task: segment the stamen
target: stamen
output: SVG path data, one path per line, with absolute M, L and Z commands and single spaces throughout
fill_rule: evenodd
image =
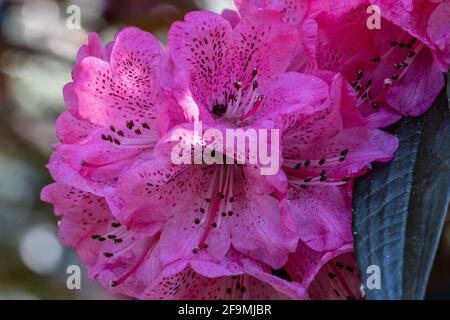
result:
M 129 270 L 116 280 L 112 280 L 110 283 L 110 287 L 115 287 L 121 284 L 133 274 L 139 267 L 143 262 L 145 258 L 150 250 L 154 245 L 156 241 L 152 239 L 153 240 L 149 240 L 142 253 L 135 264 Z

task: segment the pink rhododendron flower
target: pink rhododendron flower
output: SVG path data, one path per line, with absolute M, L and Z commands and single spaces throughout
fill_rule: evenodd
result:
M 206 260 L 178 260 L 164 267 L 159 258 L 161 246 L 159 234 L 151 235 L 133 232 L 113 217 L 104 198 L 60 183 L 53 183 L 42 190 L 42 199 L 53 204 L 56 214 L 61 217 L 59 236 L 65 245 L 75 248 L 82 261 L 88 267 L 90 279 L 95 279 L 114 293 L 142 299 L 307 299 L 309 294 L 314 298 L 335 298 L 358 297 L 359 282 L 353 258 L 350 254 L 352 246 L 347 244 L 336 250 L 322 253 L 314 251 L 300 242 L 296 251 L 291 255 L 285 269 L 288 273 L 289 281 L 279 277 L 269 266 L 262 264 L 240 254 L 233 250 L 219 263 Z
M 398 139 L 380 130 L 368 128 L 365 121 L 356 108 L 356 96 L 341 75 L 330 72 L 319 72 L 317 76 L 298 74 L 286 74 L 292 87 L 285 91 L 280 88 L 273 88 L 279 95 L 292 102 L 292 106 L 280 112 L 284 160 L 283 167 L 288 177 L 289 187 L 287 206 L 296 222 L 301 239 L 314 250 L 321 251 L 333 250 L 352 240 L 351 229 L 351 200 L 345 188 L 351 178 L 356 176 L 374 161 L 390 161 L 398 147 Z M 295 91 L 294 87 L 300 87 L 304 90 Z
M 295 250 L 298 238 L 285 224 L 280 214 L 279 202 L 272 193 L 285 193 L 286 181 L 282 173 L 270 178 L 262 177 L 257 169 L 252 165 L 174 165 L 169 156 L 160 153 L 152 158 L 143 160 L 128 170 L 119 179 L 114 202 L 114 214 L 135 227 L 161 225 L 161 259 L 166 263 L 182 258 L 190 259 L 203 250 L 219 262 L 232 247 L 241 252 L 279 269 L 286 261 L 288 253 Z M 288 66 L 297 41 L 295 28 L 283 23 L 278 13 L 271 11 L 261 11 L 244 19 L 234 28 L 221 15 L 205 12 L 194 12 L 187 15 L 184 22 L 176 22 L 169 32 L 169 42 L 170 54 L 175 64 L 178 76 L 187 79 L 184 83 L 177 82 L 173 86 L 173 92 L 186 112 L 212 128 L 271 128 L 277 110 L 283 108 L 283 101 L 271 103 L 270 89 Z
M 448 67 L 448 46 L 449 28 L 445 27 L 448 20 L 448 4 L 437 4 L 430 1 L 414 1 L 416 10 L 408 13 L 398 1 L 392 6 L 393 1 L 371 1 L 359 0 L 340 2 L 331 2 L 326 0 L 309 2 L 304 0 L 286 1 L 281 0 L 265 1 L 249 0 L 236 3 L 242 15 L 246 15 L 250 6 L 255 10 L 262 7 L 277 8 L 286 16 L 296 15 L 300 18 L 296 21 L 304 21 L 304 11 L 310 11 L 312 17 L 317 23 L 315 58 L 320 69 L 341 72 L 352 85 L 358 94 L 358 106 L 362 113 L 368 117 L 372 126 L 381 127 L 391 124 L 403 115 L 416 116 L 426 111 L 444 86 L 442 71 L 446 71 Z M 370 29 L 366 26 L 369 15 L 366 11 L 371 2 L 381 5 L 381 29 Z M 308 8 L 304 9 L 299 12 L 299 8 Z
M 359 277 L 352 253 L 351 217 L 351 193 L 353 178 L 363 174 L 374 161 L 389 161 L 399 144 L 396 138 L 370 126 L 361 113 L 380 120 L 380 113 L 366 112 L 373 93 L 383 101 L 394 95 L 396 86 L 377 88 L 388 69 L 386 60 L 399 58 L 401 50 L 429 52 L 418 40 L 390 45 L 382 57 L 378 50 L 382 50 L 388 34 L 380 32 L 367 38 L 349 37 L 338 43 L 337 16 L 346 18 L 343 28 L 355 28 L 358 16 L 345 5 L 333 14 L 307 2 L 285 1 L 240 1 L 241 18 L 231 10 L 219 15 L 208 12 L 191 12 L 170 27 L 167 53 L 152 35 L 134 28 L 127 28 L 117 34 L 114 41 L 104 47 L 96 34 L 90 34 L 88 44 L 80 48 L 72 74 L 73 81 L 63 89 L 68 110 L 57 121 L 58 144 L 48 166 L 56 182 L 43 190 L 42 199 L 54 205 L 56 214 L 62 217 L 59 233 L 63 243 L 76 249 L 81 259 L 89 268 L 89 275 L 114 292 L 142 299 L 200 299 L 238 298 L 253 299 L 359 298 Z M 242 151 L 213 149 L 204 135 L 210 128 L 221 134 L 229 129 L 281 130 L 281 141 L 267 140 L 268 147 L 281 143 L 275 175 L 261 176 L 262 162 L 238 164 L 173 163 L 174 145 L 184 142 L 191 149 L 209 150 L 212 156 L 237 158 Z M 429 69 L 419 75 L 414 72 L 424 66 L 418 56 L 407 54 L 409 60 L 403 60 L 398 87 L 410 77 L 430 77 Z M 356 53 L 356 41 L 361 39 L 371 45 Z M 394 35 L 405 36 L 405 32 L 391 23 Z M 401 113 L 384 107 L 389 119 Z M 199 123 L 203 125 L 200 140 L 194 130 Z M 357 84 L 346 82 L 357 72 Z M 374 53 L 384 62 L 370 61 Z M 373 82 L 364 89 L 361 82 Z M 422 100 L 420 109 L 429 102 Z
M 159 234 L 151 235 L 135 233 L 112 217 L 104 198 L 57 182 L 46 187 L 42 192 L 42 199 L 54 205 L 56 214 L 62 217 L 59 230 L 60 237 L 65 245 L 76 248 L 79 256 L 89 269 L 89 277 L 98 280 L 113 292 L 142 299 L 303 299 L 307 297 L 307 293 L 299 283 L 291 283 L 272 275 L 269 267 L 232 251 L 219 263 L 206 260 L 178 260 L 164 267 L 159 258 L 161 246 Z
M 57 145 L 48 167 L 54 179 L 83 189 L 101 195 L 105 187 L 113 184 L 122 170 L 126 167 L 142 153 L 151 151 L 160 136 L 168 130 L 170 123 L 170 115 L 176 114 L 176 106 L 163 91 L 160 85 L 160 63 L 163 52 L 161 45 L 152 35 L 134 28 L 127 28 L 117 34 L 115 40 L 105 50 L 96 34 L 89 35 L 89 43 L 81 48 L 77 56 L 77 62 L 72 73 L 73 81 L 65 86 L 64 95 L 68 110 L 61 115 L 57 123 L 57 134 L 61 143 Z

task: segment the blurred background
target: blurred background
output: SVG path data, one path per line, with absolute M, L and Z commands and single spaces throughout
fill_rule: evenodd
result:
M 167 32 L 172 21 L 182 19 L 187 11 L 202 9 L 219 12 L 226 8 L 233 8 L 232 0 L 78 0 L 66 1 L 44 0 L 0 0 L 0 299 L 102 299 L 111 298 L 101 287 L 85 278 L 85 271 L 72 250 L 62 247 L 57 238 L 56 220 L 49 205 L 40 202 L 39 193 L 43 186 L 51 182 L 45 166 L 51 151 L 51 145 L 56 142 L 54 131 L 55 120 L 64 107 L 62 88 L 65 83 L 70 82 L 70 73 L 78 47 L 85 43 L 89 32 L 98 32 L 105 43 L 110 41 L 117 30 L 126 25 L 133 25 L 154 33 L 162 42 L 166 42 Z M 447 222 L 433 270 L 428 290 L 428 298 L 450 298 L 450 222 Z M 67 270 L 68 265 L 79 265 L 82 269 L 82 290 L 70 290 L 66 288 Z M 79 25 L 76 20 L 79 15 Z

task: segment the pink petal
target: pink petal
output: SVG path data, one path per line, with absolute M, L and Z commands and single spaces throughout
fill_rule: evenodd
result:
M 317 176 L 324 170 L 327 172 L 328 177 L 343 178 L 356 174 L 365 167 L 374 161 L 386 162 L 391 160 L 395 151 L 397 150 L 399 143 L 397 138 L 380 130 L 360 127 L 340 131 L 335 137 L 323 140 L 314 140 L 310 141 L 305 145 L 289 145 L 284 148 L 285 159 L 304 159 L 302 167 L 298 170 L 293 169 L 302 177 Z M 310 164 L 305 168 L 304 161 L 309 160 Z M 297 174 L 290 172 L 297 177 Z
M 322 267 L 320 271 L 308 289 L 308 291 L 312 299 L 317 300 L 352 300 L 361 299 L 362 295 L 360 290 L 361 282 L 358 268 L 356 267 L 355 254 L 352 252 L 337 256 Z
M 352 241 L 351 225 L 352 217 L 352 213 L 351 198 L 347 196 L 346 191 L 343 187 L 329 186 L 322 187 L 319 186 L 306 189 L 295 188 L 291 188 L 286 203 L 289 210 L 296 221 L 299 235 L 301 240 L 311 248 L 317 251 L 329 251 L 334 250 L 340 247 L 344 244 Z
M 390 106 L 403 115 L 414 116 L 418 116 L 428 110 L 439 94 L 444 86 L 445 83 L 443 73 L 438 69 L 438 65 L 434 62 L 429 50 L 421 51 L 411 67 L 415 72 L 409 72 L 386 94 L 386 100 Z
M 252 86 L 254 77 L 253 73 L 257 70 L 258 81 L 267 84 L 283 72 L 287 67 L 297 44 L 295 28 L 282 23 L 280 15 L 272 11 L 259 11 L 240 20 L 234 29 L 227 20 L 216 14 L 205 12 L 193 12 L 186 15 L 184 22 L 175 23 L 169 33 L 169 46 L 171 50 L 171 55 L 176 65 L 179 80 L 174 80 L 178 99 L 180 103 L 189 114 L 193 114 L 194 105 L 197 105 L 199 116 L 203 121 L 211 122 L 211 114 L 215 106 L 222 105 L 227 106 L 235 89 L 233 84 L 235 80 L 241 82 L 245 97 Z M 187 73 L 189 79 L 184 79 Z
M 168 126 L 167 105 L 165 97 L 161 93 L 159 82 L 159 66 L 161 59 L 161 47 L 155 38 L 149 34 L 134 28 L 129 28 L 124 30 L 117 35 L 111 55 L 111 63 L 92 57 L 84 58 L 76 69 L 74 75 L 74 81 L 69 92 L 71 97 L 75 95 L 77 100 L 78 110 L 79 115 L 95 124 L 104 126 L 115 125 L 123 125 L 131 119 L 137 123 L 147 123 L 154 126 L 160 132 L 164 132 Z
M 99 182 L 93 181 L 81 175 L 79 171 L 75 169 L 67 162 L 61 158 L 61 154 L 57 151 L 52 154 L 47 167 L 53 179 L 58 182 L 86 191 L 99 196 L 103 196 L 106 188 L 112 184 L 112 182 Z
M 87 139 L 90 134 L 93 130 L 97 129 L 98 127 L 84 120 L 79 119 L 74 116 L 69 112 L 63 112 L 58 118 L 56 125 L 56 133 L 58 138 L 62 143 L 69 144 L 77 143 Z
M 106 54 L 105 49 L 98 34 L 94 32 L 88 34 L 88 44 L 81 46 L 77 54 L 77 63 L 81 62 L 84 58 L 89 57 L 95 57 L 106 61 Z
M 315 251 L 300 241 L 297 248 L 296 252 L 290 255 L 289 260 L 285 267 L 286 271 L 293 280 L 301 284 L 306 288 L 310 287 L 312 283 L 317 283 L 316 279 L 319 273 L 321 274 L 322 270 L 326 268 L 334 260 L 339 258 L 339 257 L 353 252 L 353 247 L 351 242 L 343 245 L 334 250 L 326 251 Z M 332 291 L 332 288 L 324 286 L 323 291 L 327 290 Z

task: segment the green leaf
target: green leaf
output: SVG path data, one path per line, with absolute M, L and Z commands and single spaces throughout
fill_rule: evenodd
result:
M 450 196 L 450 118 L 449 103 L 444 90 L 427 113 L 417 118 L 406 118 L 386 130 L 400 138 L 400 146 L 393 161 L 385 165 L 374 165 L 374 169 L 367 175 L 358 179 L 355 188 L 354 197 L 353 228 L 357 261 L 361 271 L 362 282 L 368 299 L 424 299 L 426 287 L 442 231 Z M 366 271 L 370 265 L 379 265 L 381 272 L 381 289 L 367 289 L 367 279 L 372 275 Z

